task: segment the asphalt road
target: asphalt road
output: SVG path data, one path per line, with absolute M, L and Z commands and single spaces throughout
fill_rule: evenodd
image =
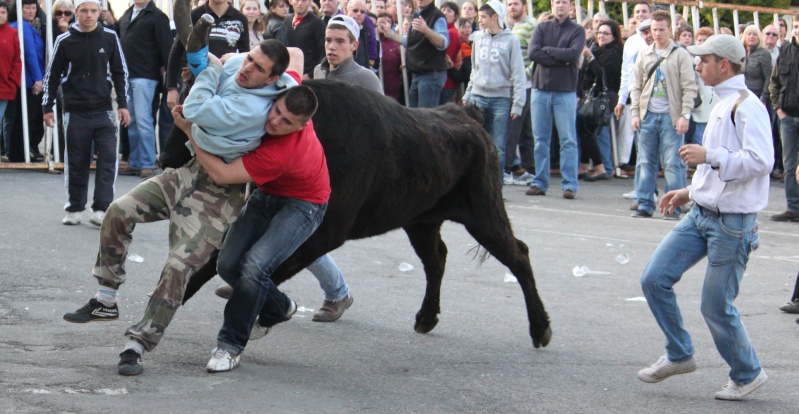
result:
M 634 374 L 664 353 L 664 339 L 644 302 L 637 278 L 658 243 L 674 224 L 659 218 L 633 220 L 621 194 L 632 189 L 632 180 L 582 184 L 576 200 L 564 200 L 555 188 L 545 197 L 526 197 L 522 187 L 506 187 L 507 207 L 516 235 L 530 246 L 538 288 L 551 317 L 554 336 L 548 348 L 534 350 L 529 338 L 522 294 L 516 283 L 504 281 L 508 270 L 492 259 L 479 266 L 467 252 L 476 244 L 460 225 L 446 224 L 442 234 L 450 253 L 442 290 L 440 323 L 429 335 L 413 332 L 414 315 L 421 304 L 425 283 L 422 267 L 402 232 L 349 243 L 333 253 L 354 294 L 355 303 L 340 321 L 328 324 L 312 322 L 310 317 L 322 300 L 318 283 L 305 271 L 281 287 L 302 307 L 295 317 L 246 349 L 240 367 L 229 373 L 209 374 L 204 371 L 222 319 L 223 301 L 212 294 L 221 281 L 216 277 L 179 312 L 156 352 L 145 354 L 144 373 L 134 378 L 117 375 L 116 363 L 125 341 L 123 330 L 140 316 L 166 257 L 167 223 L 139 225 L 130 252 L 143 258 L 143 262 L 127 261 L 128 281 L 120 290 L 120 321 L 79 325 L 63 322 L 62 315 L 83 305 L 98 288 L 90 273 L 98 246 L 98 229 L 86 223 L 72 227 L 60 225 L 65 194 L 62 176 L 0 169 L 0 412 L 61 413 L 260 413 L 283 412 L 318 413 L 640 413 L 789 413 L 799 406 L 798 325 L 777 307 L 789 299 L 799 265 L 797 224 L 771 222 L 767 217 L 784 209 L 783 185 L 772 181 L 770 206 L 760 215 L 762 244 L 752 256 L 737 303 L 770 381 L 747 402 L 714 401 L 713 394 L 727 382 L 728 368 L 716 351 L 698 308 L 705 261 L 688 272 L 676 288 L 687 328 L 693 333 L 698 371 L 653 385 L 640 382 Z M 137 184 L 136 177 L 118 177 L 117 194 L 122 194 Z M 572 274 L 575 265 L 592 270 L 581 278 Z M 621 265 L 615 258 L 626 253 L 630 262 Z M 411 271 L 399 271 L 402 262 L 414 266 Z

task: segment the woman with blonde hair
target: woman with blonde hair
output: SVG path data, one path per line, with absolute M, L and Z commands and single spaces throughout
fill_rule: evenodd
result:
M 250 51 L 256 48 L 264 38 L 263 34 L 265 30 L 264 20 L 264 16 L 261 12 L 259 3 L 255 0 L 246 0 L 241 3 L 241 11 L 247 19 L 248 23 Z
M 757 26 L 751 25 L 746 27 L 743 32 L 741 40 L 746 50 L 746 58 L 743 65 L 743 71 L 747 88 L 760 98 L 764 104 L 770 101 L 769 86 L 772 69 L 772 65 L 770 52 L 765 47 L 764 38 L 760 30 Z

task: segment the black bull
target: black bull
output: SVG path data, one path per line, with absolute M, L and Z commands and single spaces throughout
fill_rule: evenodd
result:
M 314 127 L 326 155 L 331 181 L 332 193 L 324 220 L 314 234 L 277 268 L 271 278 L 278 285 L 302 270 L 322 255 L 339 247 L 349 240 L 376 236 L 398 228 L 403 229 L 424 266 L 427 281 L 425 297 L 416 317 L 415 330 L 420 333 L 430 332 L 437 324 L 440 311 L 440 289 L 445 267 L 447 249 L 439 233 L 445 219 L 461 223 L 485 250 L 510 269 L 519 282 L 526 302 L 530 334 L 535 348 L 548 345 L 552 335 L 549 319 L 537 291 L 526 244 L 514 237 L 504 206 L 499 179 L 499 160 L 491 138 L 465 110 L 449 105 L 433 109 L 409 109 L 365 89 L 328 81 L 306 81 L 319 98 L 319 108 L 313 118 Z M 186 136 L 174 127 L 161 161 L 164 167 L 179 167 L 190 157 L 185 149 Z M 215 275 L 215 258 L 191 278 L 183 302 Z

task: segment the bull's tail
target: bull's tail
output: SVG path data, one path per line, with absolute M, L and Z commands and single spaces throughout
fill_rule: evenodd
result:
M 191 0 L 176 0 L 174 4 L 174 10 L 173 15 L 178 37 L 183 45 L 186 46 L 188 41 L 189 36 L 192 30 L 191 13 Z

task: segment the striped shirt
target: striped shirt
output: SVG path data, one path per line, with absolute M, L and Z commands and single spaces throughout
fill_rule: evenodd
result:
M 527 80 L 526 88 L 531 88 L 532 64 L 527 52 L 528 46 L 534 30 L 536 26 L 536 21 L 529 16 L 527 16 L 519 22 L 514 24 L 509 24 L 509 27 L 514 35 L 519 39 L 520 46 L 522 50 L 523 61 L 524 63 Z

